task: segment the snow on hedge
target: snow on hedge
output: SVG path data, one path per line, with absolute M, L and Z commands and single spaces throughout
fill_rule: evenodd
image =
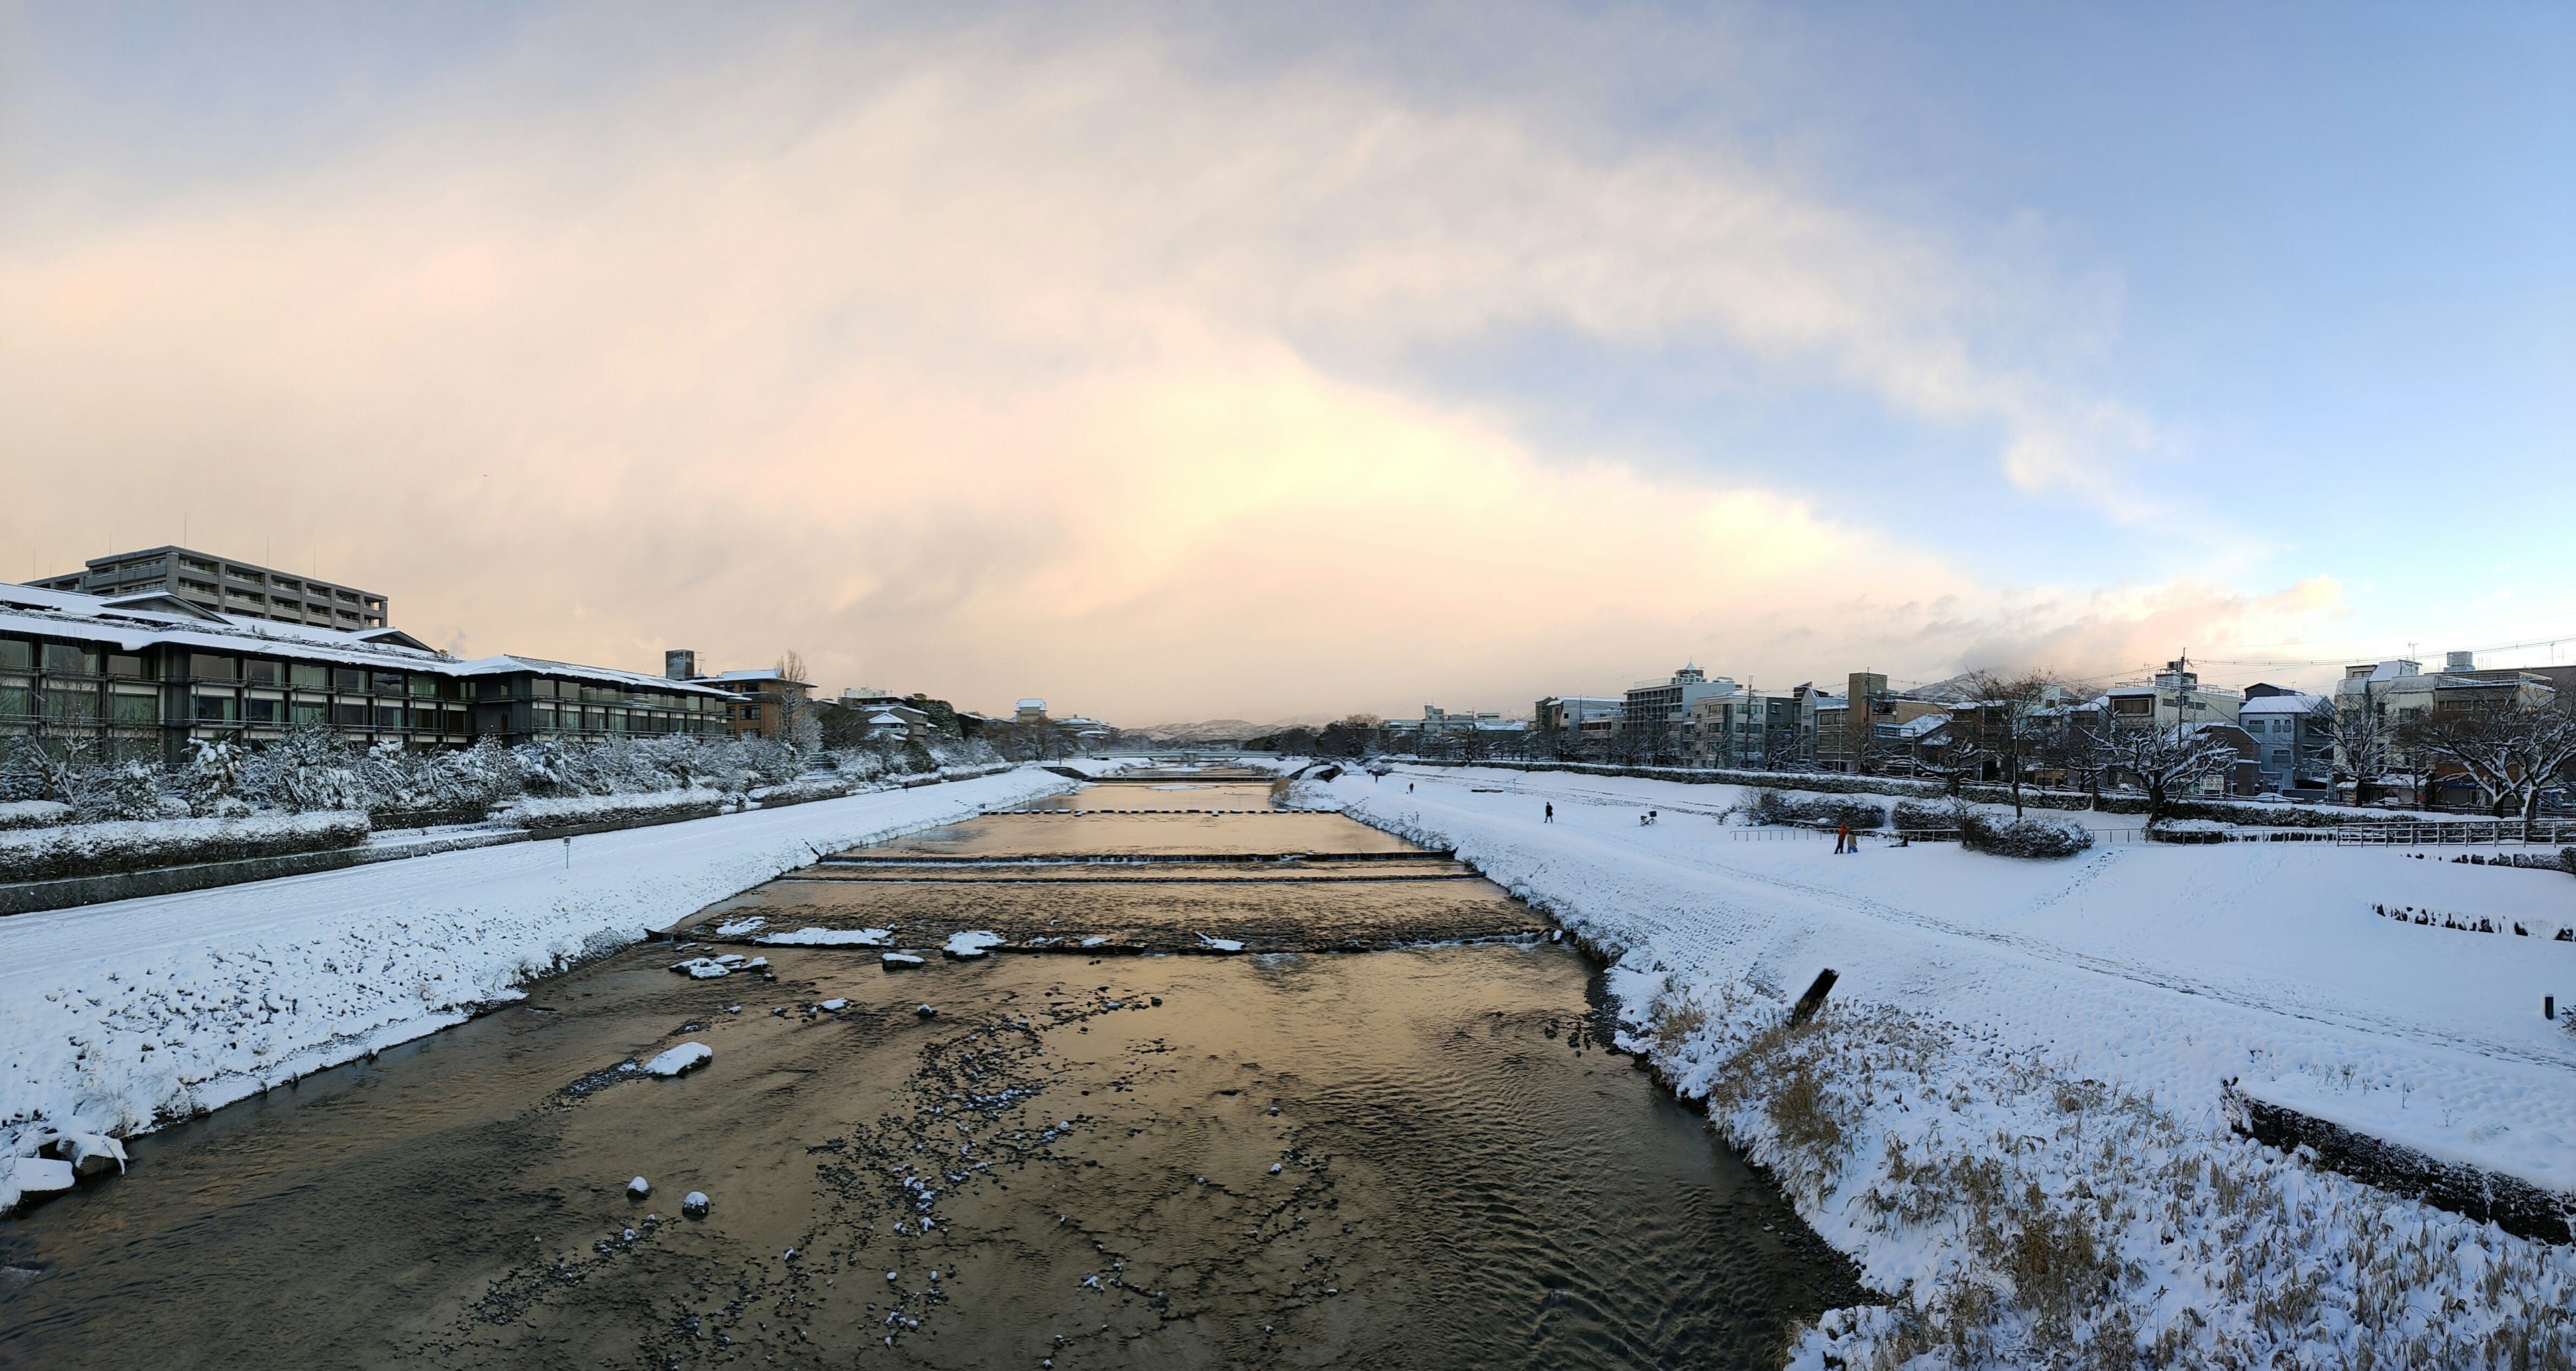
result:
M 0 881 L 15 882 L 130 872 L 176 865 L 276 856 L 353 847 L 366 842 L 370 826 L 364 813 L 327 812 L 293 815 L 271 814 L 234 818 L 111 822 L 0 832 Z
M 1826 843 L 1747 842 L 1677 784 L 1627 778 L 1408 768 L 1416 792 L 1358 777 L 1303 792 L 1384 828 L 1456 851 L 1613 958 L 1624 1036 L 1776 1178 L 1803 1215 L 1891 1303 L 1830 1313 L 1797 1350 L 1793 1366 L 2124 1365 L 2565 1365 L 2576 1359 L 2576 1255 L 2379 1190 L 2234 1135 L 2225 1122 L 2225 1085 L 2346 1128 L 2576 1197 L 2576 1034 L 2539 1016 L 2542 993 L 2572 999 L 2567 945 L 2539 936 L 2470 937 L 2381 916 L 2373 902 L 2498 912 L 2566 898 L 2560 874 L 2411 860 L 2402 852 L 2319 844 L 2119 845 L 2063 862 L 2016 862 L 1942 843 L 1832 855 Z M 1827 966 L 1841 974 L 1822 1014 L 1792 1027 L 1788 1004 Z
M 1962 843 L 1972 851 L 2022 858 L 2060 858 L 2073 856 L 2090 848 L 2094 840 L 2090 830 L 2074 820 L 2045 816 L 2015 817 L 1964 810 L 1956 817 Z
M 723 792 L 702 787 L 632 794 L 596 796 L 588 795 L 523 800 L 512 808 L 507 821 L 520 828 L 541 829 L 687 815 L 694 816 L 713 814 L 731 804 L 731 797 Z
M 813 853 L 943 824 L 1070 787 L 1063 778 L 1032 767 L 988 778 L 574 838 L 568 867 L 560 844 L 513 844 L 393 861 L 311 876 L 0 919 L 0 1157 L 34 1129 L 129 1134 L 458 1022 L 485 1005 L 518 997 L 526 980 L 630 943 L 717 901 L 813 860 Z
M 69 822 L 73 814 L 72 806 L 58 801 L 38 800 L 0 802 L 0 831 L 47 827 Z

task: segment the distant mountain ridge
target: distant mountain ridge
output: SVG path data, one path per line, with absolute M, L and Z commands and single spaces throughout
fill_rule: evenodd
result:
M 1335 715 L 1303 715 L 1261 725 L 1242 719 L 1222 719 L 1161 724 L 1120 730 L 1124 737 L 1168 744 L 1205 746 L 1241 742 L 1248 738 L 1264 736 L 1289 727 L 1319 727 L 1341 716 Z

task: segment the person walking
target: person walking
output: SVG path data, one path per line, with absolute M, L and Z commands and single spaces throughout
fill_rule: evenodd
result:
M 1545 815 L 1544 822 L 1553 824 L 1553 806 L 1551 801 L 1545 805 Z
M 1844 855 L 1849 851 L 1852 843 L 1851 829 L 1848 823 L 1843 823 L 1838 830 L 1837 846 L 1835 850 L 1835 855 Z

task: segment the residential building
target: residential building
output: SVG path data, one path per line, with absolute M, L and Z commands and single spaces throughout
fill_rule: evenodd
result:
M 1532 733 L 1560 751 L 1604 755 L 1617 733 L 1626 704 L 1622 697 L 1547 696 L 1534 702 L 1531 726 Z
M 2334 702 L 2328 697 L 2280 689 L 2258 697 L 2250 689 L 2238 712 L 2237 724 L 2256 747 L 2257 790 L 2287 794 L 2296 790 L 2314 792 L 2331 788 L 2334 777 Z
M 1638 682 L 1625 693 L 1619 730 L 1621 751 L 1642 760 L 1681 762 L 1690 759 L 1697 751 L 1693 736 L 1696 706 L 1706 698 L 1739 695 L 1739 684 L 1726 676 L 1710 679 L 1694 664 L 1686 664 L 1667 679 Z
M 228 737 L 256 747 L 299 725 L 328 726 L 360 746 L 390 741 L 417 748 L 466 746 L 488 738 L 510 744 L 558 736 L 597 739 L 633 734 L 721 734 L 727 692 L 643 673 L 514 656 L 459 660 L 390 627 L 351 631 L 218 612 L 161 591 L 107 597 L 32 587 L 0 587 L 0 737 L 31 739 L 49 754 L 179 762 L 191 740 Z
M 2241 692 L 2202 685 L 2187 656 L 2170 662 L 2147 683 L 2115 686 L 2103 694 L 2112 728 L 2167 727 L 2179 724 L 2234 723 L 2245 697 Z
M 697 678 L 694 683 L 727 692 L 733 697 L 726 712 L 729 733 L 736 738 L 756 736 L 774 740 L 784 738 L 794 719 L 807 708 L 811 683 L 793 679 L 775 668 L 730 671 Z
M 1695 758 L 1700 764 L 1717 767 L 1779 770 L 1799 764 L 1803 753 L 1803 699 L 1795 694 L 1763 694 L 1747 691 L 1735 694 L 1704 696 L 1694 704 L 1691 729 Z
M 90 559 L 83 571 L 31 581 L 28 585 L 113 599 L 157 591 L 234 620 L 253 618 L 346 630 L 382 629 L 390 624 L 387 597 L 345 585 L 171 545 Z
M 2494 710 L 2548 708 L 2560 698 L 2551 676 L 2538 671 L 2475 668 L 2471 654 L 2453 653 L 2450 660 L 2462 669 L 2427 672 L 2413 659 L 2397 659 L 2348 666 L 2337 686 L 2333 705 L 2338 712 L 2376 707 L 2396 734 L 2388 741 L 2388 771 L 2415 778 L 2419 803 L 2448 806 L 2476 806 L 2481 792 L 2452 765 L 2441 763 L 2408 746 L 2403 730 L 2408 725 L 2446 714 Z M 2338 757 L 2338 764 L 2349 770 L 2349 759 Z

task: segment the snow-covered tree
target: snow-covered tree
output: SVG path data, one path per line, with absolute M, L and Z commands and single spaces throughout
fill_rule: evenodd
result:
M 2109 765 L 2134 777 L 2148 793 L 2150 825 L 2161 820 L 2173 796 L 2195 791 L 2206 778 L 2226 775 L 2241 758 L 2236 746 L 2201 725 L 2180 725 L 2114 730 L 2103 743 Z
M 2383 698 L 2367 691 L 2339 699 L 2331 720 L 2336 768 L 2355 782 L 2355 803 L 2367 803 L 2375 797 L 2375 788 L 2391 768 L 2391 746 L 2395 731 Z
M 2403 727 L 2401 740 L 2411 749 L 2457 766 L 2481 788 L 2498 818 L 2518 814 L 2527 828 L 2535 820 L 2542 793 L 2556 783 L 2576 757 L 2576 713 L 2564 708 L 2438 711 Z
M 240 778 L 242 793 L 292 813 L 368 808 L 370 797 L 355 753 L 341 735 L 325 725 L 309 724 L 298 726 L 244 763 Z
M 230 736 L 191 740 L 191 756 L 186 775 L 187 802 L 191 813 L 201 817 L 217 816 L 229 809 L 239 812 L 243 807 L 236 795 L 247 754 L 239 742 Z

